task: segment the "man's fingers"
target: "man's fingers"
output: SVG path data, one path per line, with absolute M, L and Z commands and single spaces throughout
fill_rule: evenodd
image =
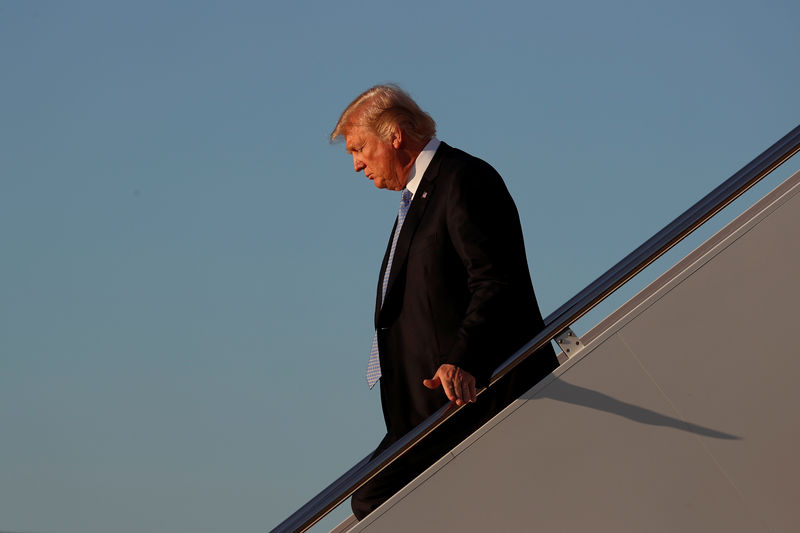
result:
M 454 376 L 453 383 L 455 400 L 457 405 L 461 405 L 465 404 L 468 400 L 468 395 L 467 384 L 464 379 L 464 375 L 461 369 L 457 369 Z
M 470 387 L 468 382 L 464 382 L 463 386 L 462 387 L 462 400 L 465 404 L 466 403 L 473 401 L 472 396 L 470 392 Z
M 463 405 L 467 403 L 476 401 L 477 396 L 474 377 L 467 372 L 459 368 L 457 368 L 453 379 L 456 397 L 456 401 L 457 405 Z
M 441 381 L 438 376 L 435 376 L 431 379 L 427 379 L 423 380 L 423 385 L 430 389 L 434 389 L 440 386 L 441 385 Z
M 469 381 L 469 397 L 471 402 L 475 402 L 477 398 L 477 393 L 474 379 Z
M 449 399 L 454 402 L 458 405 L 461 405 L 460 401 L 462 393 L 461 388 L 460 380 L 458 380 L 458 372 L 453 376 L 452 376 L 449 382 L 452 392 L 452 396 L 448 395 Z
M 442 383 L 443 388 L 448 399 L 455 402 L 457 398 L 453 384 L 453 382 L 445 379 Z
M 423 385 L 430 389 L 434 389 L 441 386 L 447 397 L 451 401 L 460 406 L 470 402 L 475 402 L 477 397 L 474 376 L 453 365 L 443 364 L 437 371 L 433 378 L 423 380 Z

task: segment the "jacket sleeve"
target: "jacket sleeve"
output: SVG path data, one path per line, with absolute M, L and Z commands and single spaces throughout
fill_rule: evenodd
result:
M 509 329 L 515 321 L 514 313 L 519 309 L 520 295 L 532 291 L 519 218 L 516 207 L 501 177 L 490 165 L 474 158 L 470 163 L 460 168 L 451 182 L 447 195 L 447 228 L 451 242 L 463 265 L 466 276 L 467 304 L 455 341 L 448 354 L 443 354 L 440 362 L 453 364 L 471 373 L 480 386 L 486 385 L 496 365 L 510 354 L 503 354 L 499 361 L 495 352 L 504 345 L 503 336 L 511 333 Z

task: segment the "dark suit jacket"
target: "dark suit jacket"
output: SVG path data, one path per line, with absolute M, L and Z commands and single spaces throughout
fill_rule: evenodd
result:
M 544 327 L 530 278 L 518 214 L 514 203 L 501 177 L 489 164 L 464 152 L 441 143 L 419 184 L 398 239 L 384 304 L 380 305 L 381 285 L 389 253 L 388 246 L 379 277 L 375 318 L 381 361 L 381 394 L 388 441 L 396 440 L 449 401 L 442 389 L 428 390 L 421 381 L 431 378 L 442 363 L 451 363 L 471 373 L 481 387 L 486 384 L 494 369 Z M 557 366 L 554 351 L 548 346 L 532 357 L 490 394 L 482 394 L 477 403 L 462 410 L 474 414 L 471 422 L 458 423 L 467 432 L 509 403 Z

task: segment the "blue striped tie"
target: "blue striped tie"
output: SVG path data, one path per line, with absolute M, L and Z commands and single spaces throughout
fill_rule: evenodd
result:
M 407 189 L 403 189 L 401 202 L 396 226 L 382 283 L 381 304 L 382 307 L 388 285 L 393 258 L 401 228 L 409 209 L 412 197 L 412 193 Z M 376 330 L 373 339 L 369 362 L 367 368 L 366 377 L 370 390 L 381 377 L 377 332 Z

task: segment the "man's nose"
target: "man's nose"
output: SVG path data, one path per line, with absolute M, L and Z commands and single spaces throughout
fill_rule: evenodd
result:
M 356 154 L 353 154 L 353 163 L 355 172 L 359 172 L 365 168 L 365 165 L 357 158 Z

